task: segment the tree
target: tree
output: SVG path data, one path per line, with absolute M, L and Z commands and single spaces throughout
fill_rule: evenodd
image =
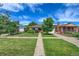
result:
M 48 35 L 48 32 L 53 30 L 54 26 L 53 25 L 54 22 L 52 18 L 50 17 L 45 19 L 44 20 L 42 26 L 43 31 L 47 33 Z
M 27 25 L 30 26 L 37 25 L 37 23 L 36 23 L 32 21 L 32 22 Z
M 18 28 L 19 30 L 18 24 L 19 26 L 18 22 L 14 21 L 13 22 L 9 22 L 9 24 L 7 26 L 7 30 L 6 31 L 10 34 L 14 34 L 18 33 Z
M 0 34 L 3 33 L 7 32 L 6 31 L 6 25 L 7 25 L 9 21 L 9 17 L 8 16 L 4 14 L 0 14 Z
M 36 32 L 30 27 L 38 24 L 33 21 L 27 25 L 25 29 L 25 31 L 33 33 L 31 32 Z
M 19 28 L 19 22 L 15 21 L 12 21 L 8 18 L 11 17 L 6 14 L 0 14 L 0 34 L 4 33 L 8 33 L 12 34 L 13 33 L 17 33 Z

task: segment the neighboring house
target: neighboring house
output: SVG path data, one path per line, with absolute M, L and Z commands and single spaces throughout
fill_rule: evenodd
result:
M 36 31 L 40 31 L 41 30 L 41 26 L 39 25 L 32 25 L 34 26 L 29 26 L 29 28 L 35 30 Z
M 24 26 L 20 26 L 19 28 L 19 32 L 24 32 Z
M 63 34 L 65 32 L 79 32 L 79 27 L 76 25 L 69 23 L 70 24 L 66 24 L 60 25 L 61 24 L 55 25 L 55 32 L 58 33 Z

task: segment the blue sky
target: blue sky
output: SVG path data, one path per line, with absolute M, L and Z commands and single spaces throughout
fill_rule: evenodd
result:
M 63 3 L 39 3 L 41 4 L 37 3 L 39 4 L 35 3 L 25 3 L 27 4 L 23 3 L 4 3 L 0 4 L 0 13 L 4 13 L 6 10 L 8 14 L 9 13 L 11 19 L 15 20 L 20 22 L 20 24 L 25 25 L 26 25 L 32 21 L 34 21 L 39 24 L 43 22 L 44 19 L 48 17 L 52 17 L 53 21 L 54 19 L 54 24 L 57 24 L 57 22 L 61 22 L 59 23 L 64 24 L 70 22 L 71 22 L 77 25 L 79 25 L 79 4 L 75 3 L 77 4 L 73 3 L 75 4 L 71 3 L 70 4 L 68 3 L 69 4 Z

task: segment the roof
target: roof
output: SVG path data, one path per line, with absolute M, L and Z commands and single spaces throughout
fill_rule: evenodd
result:
M 29 26 L 32 27 L 42 27 L 39 25 L 32 25 L 34 26 Z
M 61 25 L 64 26 L 77 26 L 74 24 L 63 24 L 65 25 Z
M 76 27 L 78 25 L 73 24 L 69 23 L 71 24 L 64 24 L 60 25 L 59 23 L 59 26 L 63 26 L 72 27 Z M 55 25 L 53 26 L 58 26 L 56 25 Z

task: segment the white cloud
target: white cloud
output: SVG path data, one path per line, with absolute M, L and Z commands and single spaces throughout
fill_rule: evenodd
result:
M 62 22 L 60 21 L 65 22 L 79 22 L 79 18 L 75 19 L 76 18 L 64 18 L 62 19 L 63 18 L 59 19 L 59 22 Z
M 29 21 L 21 21 L 20 24 L 25 25 L 27 25 L 31 22 Z
M 23 6 L 19 5 L 21 4 L 15 3 L 3 3 L 3 4 L 1 7 L 0 5 L 0 9 L 4 9 L 9 11 L 18 12 L 19 10 L 23 10 Z
M 67 7 L 64 11 L 63 9 L 59 9 L 55 16 L 58 18 L 58 21 L 62 21 L 73 22 L 79 22 L 79 17 L 76 16 L 79 16 L 79 7 L 69 7 L 71 6 Z
M 17 16 L 19 17 L 15 16 L 10 17 L 15 19 L 12 20 L 16 20 L 17 19 L 20 23 L 22 25 L 27 25 L 32 21 L 28 20 L 29 18 L 29 16 L 21 15 L 23 16 Z
M 65 3 L 64 5 L 67 7 L 71 6 L 75 6 L 79 5 L 78 3 Z
M 44 19 L 45 21 L 47 17 L 41 17 L 43 18 L 39 18 L 38 22 L 39 20 L 39 22 L 43 22 Z
M 49 14 L 48 16 L 44 17 L 38 19 L 39 22 L 43 22 L 43 20 L 47 20 L 45 19 L 51 17 L 55 22 L 55 20 L 53 16 Z
M 18 17 L 20 21 L 20 24 L 25 25 L 27 25 L 31 22 L 27 19 L 29 19 L 29 16 L 21 15 L 23 16 L 20 16 Z
M 29 19 L 31 17 L 23 15 L 22 17 L 25 19 Z
M 31 17 L 24 15 L 19 16 L 18 18 L 23 20 L 24 19 L 29 19 Z
M 30 3 L 31 4 L 27 4 L 27 5 L 30 9 L 31 11 L 35 13 L 35 11 L 42 11 L 42 9 L 37 6 L 42 5 L 42 4 Z
M 64 16 L 68 18 L 68 17 L 72 17 L 75 11 L 71 8 L 70 8 L 66 9 L 66 11 L 64 12 Z

